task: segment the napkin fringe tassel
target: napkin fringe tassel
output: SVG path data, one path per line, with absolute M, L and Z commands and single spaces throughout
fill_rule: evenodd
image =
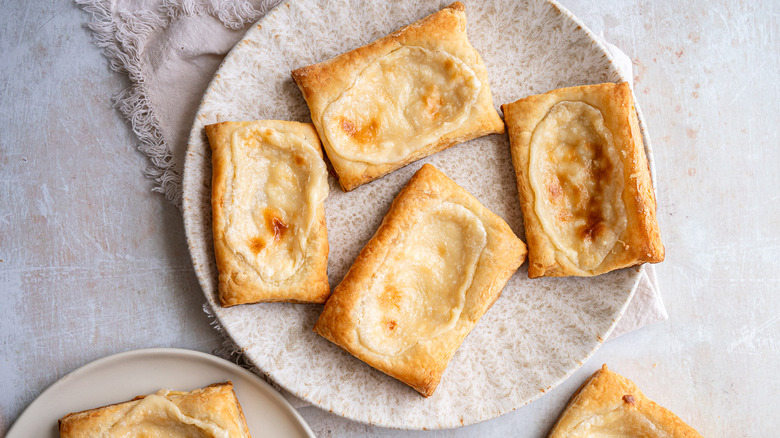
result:
M 238 345 L 230 338 L 214 313 L 209 303 L 203 303 L 203 310 L 206 314 L 209 321 L 209 325 L 223 336 L 223 341 L 221 346 L 211 353 L 215 355 L 238 365 L 248 370 L 261 377 L 283 395 L 295 408 L 309 406 L 309 403 L 297 397 L 284 389 L 269 377 L 252 362 Z
M 111 70 L 128 75 L 131 84 L 113 97 L 114 106 L 130 124 L 139 141 L 137 148 L 150 159 L 150 164 L 145 169 L 145 175 L 155 181 L 152 191 L 161 193 L 174 205 L 181 208 L 182 192 L 182 174 L 175 168 L 176 163 L 170 148 L 165 141 L 149 100 L 143 73 L 140 67 L 146 40 L 151 33 L 167 26 L 176 19 L 187 16 L 208 14 L 218 18 L 228 28 L 239 29 L 260 19 L 277 1 L 262 1 L 257 5 L 247 0 L 236 1 L 226 0 L 162 0 L 156 11 L 146 10 L 137 11 L 115 10 L 115 3 L 109 0 L 74 0 L 80 8 L 92 16 L 88 27 L 93 33 L 96 45 L 101 48 L 108 59 Z

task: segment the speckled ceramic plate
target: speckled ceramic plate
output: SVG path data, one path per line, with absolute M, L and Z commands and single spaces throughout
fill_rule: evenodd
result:
M 278 303 L 239 306 L 223 309 L 217 303 L 217 275 L 212 246 L 210 191 L 211 174 L 210 153 L 202 126 L 220 121 L 267 119 L 310 121 L 308 107 L 290 76 L 290 70 L 327 59 L 376 39 L 447 5 L 448 0 L 367 2 L 360 0 L 301 0 L 282 3 L 254 26 L 227 56 L 205 94 L 190 136 L 184 176 L 184 221 L 192 259 L 204 293 L 226 331 L 260 369 L 285 389 L 321 408 L 364 423 L 400 428 L 421 429 L 451 428 L 491 419 L 531 402 L 574 372 L 605 340 L 628 303 L 639 278 L 639 269 L 628 269 L 592 278 L 528 279 L 525 265 L 510 279 L 501 296 L 457 351 L 434 395 L 426 400 L 403 384 L 367 366 L 311 331 L 322 306 Z M 606 50 L 572 15 L 557 5 L 543 0 L 465 1 L 470 42 L 484 57 L 496 106 L 559 87 L 623 80 Z M 452 147 L 348 193 L 342 192 L 332 177 L 326 207 L 330 247 L 329 274 L 332 287 L 337 285 L 364 244 L 372 236 L 395 195 L 425 161 L 436 166 L 505 220 L 521 238 L 523 229 L 507 136 L 491 135 Z

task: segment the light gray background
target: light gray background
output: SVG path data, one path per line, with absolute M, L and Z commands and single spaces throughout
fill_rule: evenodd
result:
M 780 424 L 776 405 L 780 366 L 780 150 L 780 95 L 777 76 L 780 71 L 780 1 L 689 1 L 562 0 L 592 30 L 625 51 L 634 60 L 636 89 L 653 140 L 659 183 L 658 215 L 668 257 L 657 269 L 670 320 L 609 341 L 573 377 L 531 405 L 489 422 L 447 432 L 408 432 L 368 427 L 310 407 L 300 410 L 318 436 L 544 436 L 574 390 L 603 363 L 633 380 L 650 396 L 708 436 L 771 436 Z M 111 107 L 111 96 L 128 84 L 125 78 L 109 71 L 107 62 L 83 25 L 88 17 L 71 3 L 0 1 L 0 216 L 0 437 L 33 399 L 63 375 L 95 359 L 126 350 L 149 347 L 181 347 L 209 352 L 221 346 L 221 336 L 210 328 L 201 307 L 204 301 L 190 264 L 179 213 L 159 195 L 148 192 L 152 184 L 142 175 L 146 160 L 135 148 L 134 134 Z

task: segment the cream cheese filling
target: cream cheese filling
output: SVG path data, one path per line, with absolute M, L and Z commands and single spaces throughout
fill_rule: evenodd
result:
M 562 101 L 553 106 L 534 130 L 530 141 L 529 180 L 535 199 L 534 208 L 545 232 L 559 253 L 584 270 L 588 271 L 597 268 L 613 248 L 626 227 L 627 220 L 622 195 L 624 187 L 622 164 L 610 130 L 605 126 L 604 118 L 600 110 L 583 102 Z
M 195 418 L 185 414 L 172 402 L 165 397 L 170 391 L 161 390 L 142 399 L 104 433 L 101 438 L 134 438 L 138 437 L 161 438 L 230 438 L 228 431 L 219 425 L 207 420 Z
M 334 152 L 347 160 L 375 164 L 395 163 L 402 160 L 417 150 L 437 141 L 443 136 L 461 126 L 468 118 L 476 102 L 482 85 L 472 68 L 458 58 L 448 53 L 414 46 L 404 46 L 389 53 L 367 66 L 358 76 L 350 88 L 346 89 L 337 99 L 329 104 L 323 113 L 322 124 L 325 136 Z
M 231 153 L 232 173 L 228 179 L 224 206 L 226 221 L 225 236 L 228 247 L 240 258 L 253 267 L 264 282 L 282 282 L 294 275 L 302 266 L 306 256 L 308 240 L 317 217 L 317 208 L 328 195 L 327 174 L 324 162 L 315 148 L 301 135 L 278 131 L 265 125 L 260 121 L 236 130 L 231 134 Z
M 608 438 L 631 437 L 662 438 L 669 438 L 670 434 L 659 428 L 638 411 L 635 409 L 618 408 L 611 411 L 590 417 L 577 424 L 566 436 L 574 438 Z
M 416 344 L 435 337 L 454 328 L 463 310 L 467 292 L 471 286 L 479 259 L 487 243 L 487 233 L 481 220 L 472 212 L 460 204 L 444 201 L 422 215 L 406 234 L 405 238 L 391 249 L 376 273 L 362 303 L 357 329 L 359 340 L 366 348 L 378 354 L 392 356 L 401 354 Z

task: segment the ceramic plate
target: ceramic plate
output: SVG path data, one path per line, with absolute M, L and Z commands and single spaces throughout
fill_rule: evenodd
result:
M 450 428 L 495 418 L 532 401 L 573 373 L 605 340 L 628 303 L 639 278 L 639 269 L 628 269 L 593 278 L 528 279 L 525 265 L 510 279 L 501 296 L 457 351 L 434 395 L 426 400 L 403 384 L 367 366 L 311 331 L 322 306 L 278 303 L 240 306 L 222 309 L 217 303 L 217 275 L 212 244 L 210 190 L 210 153 L 202 126 L 219 121 L 269 119 L 311 121 L 308 109 L 289 71 L 329 58 L 372 41 L 448 5 L 448 1 L 301 0 L 284 2 L 255 25 L 227 56 L 205 94 L 191 133 L 185 166 L 183 212 L 189 248 L 200 284 L 220 323 L 256 366 L 288 391 L 324 409 L 364 423 L 400 428 L 420 429 Z M 486 65 L 496 106 L 530 95 L 561 87 L 623 80 L 608 53 L 578 21 L 558 5 L 542 0 L 465 1 L 470 42 L 481 54 Z M 337 285 L 364 244 L 370 239 L 395 196 L 423 162 L 435 165 L 505 220 L 521 238 L 523 229 L 507 135 L 491 135 L 452 147 L 348 193 L 342 192 L 332 177 L 326 209 L 330 248 L 329 275 L 332 288 Z
M 75 412 L 129 400 L 136 396 L 152 393 L 162 388 L 187 391 L 230 380 L 241 405 L 251 434 L 254 438 L 269 437 L 289 437 L 314 438 L 314 434 L 294 408 L 276 391 L 259 377 L 235 364 L 202 352 L 179 349 L 156 348 L 130 351 L 106 357 L 90 363 L 68 374 L 42 393 L 22 414 L 8 432 L 7 438 L 58 437 L 58 419 L 71 412 Z

